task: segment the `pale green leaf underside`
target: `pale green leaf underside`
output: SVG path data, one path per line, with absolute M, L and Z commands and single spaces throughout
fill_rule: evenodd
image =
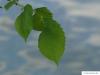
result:
M 28 36 L 32 29 L 33 21 L 32 13 L 33 13 L 32 7 L 28 4 L 28 6 L 27 4 L 24 8 L 24 10 L 17 18 L 15 24 L 16 29 L 19 34 L 23 37 L 25 41 L 27 40 Z
M 60 29 L 60 26 L 57 22 L 53 20 L 47 19 L 44 24 L 46 25 L 46 27 L 42 33 L 40 34 L 38 44 L 39 49 L 40 47 L 40 52 L 49 59 L 53 61 L 57 64 L 58 64 L 60 59 L 61 59 L 61 55 L 62 56 L 64 52 L 65 40 L 64 32 L 63 31 L 61 27 Z

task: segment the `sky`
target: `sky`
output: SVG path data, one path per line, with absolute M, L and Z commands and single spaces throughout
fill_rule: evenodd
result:
M 45 58 L 39 51 L 38 46 L 37 48 L 39 32 L 33 31 L 32 32 L 29 37 L 28 39 L 28 43 L 25 44 L 24 40 L 19 36 L 15 29 L 14 24 L 15 18 L 19 15 L 21 11 L 19 7 L 13 7 L 9 10 L 7 11 L 3 9 L 0 9 L 0 75 L 80 75 L 81 73 L 81 71 L 89 71 L 93 70 L 96 71 L 100 70 L 100 58 L 99 60 L 100 54 L 100 14 L 99 16 L 100 10 L 100 0 L 40 0 L 20 0 L 20 3 L 24 5 L 28 3 L 31 4 L 32 4 L 33 8 L 35 8 L 43 6 L 48 7 L 48 8 L 54 14 L 54 18 L 60 23 L 65 33 L 66 39 L 65 51 L 61 61 L 58 67 L 52 62 Z M 6 1 L 7 0 L 0 0 L 0 5 L 4 5 Z

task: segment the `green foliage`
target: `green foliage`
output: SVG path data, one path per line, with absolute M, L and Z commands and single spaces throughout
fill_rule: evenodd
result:
M 31 6 L 29 4 L 24 7 L 24 11 L 18 16 L 15 22 L 15 26 L 18 33 L 23 37 L 25 41 L 27 40 L 28 36 L 32 29 L 33 21 L 32 12 L 33 14 L 32 10 L 33 11 Z
M 7 4 L 4 6 L 6 10 L 10 9 L 16 2 L 16 0 L 9 0 Z
M 42 8 L 38 8 L 34 10 L 35 12 L 35 14 L 33 16 L 33 21 L 34 25 L 33 23 L 33 29 L 40 31 L 44 29 L 44 26 L 45 18 L 52 18 L 52 13 L 45 7 L 40 7 Z
M 64 52 L 65 40 L 64 33 L 62 29 L 59 24 L 55 21 L 50 19 L 46 19 L 44 23 L 46 26 L 42 33 L 40 34 L 39 39 L 39 44 L 38 42 L 39 46 L 38 47 L 40 48 L 40 52 L 49 59 L 53 61 L 57 64 L 58 64 L 60 59 Z
M 34 14 L 33 17 L 33 21 L 34 25 L 33 23 L 33 29 L 39 31 L 43 30 L 44 29 L 43 20 L 42 16 L 38 14 Z
M 35 13 L 38 14 L 44 18 L 52 18 L 52 14 L 46 7 L 43 7 L 35 9 Z
M 32 6 L 28 4 L 23 7 L 24 9 L 19 16 L 17 16 L 15 23 L 16 30 L 22 38 L 26 41 L 27 41 L 27 39 L 31 31 L 34 30 L 41 31 L 41 33 L 39 37 L 38 43 L 38 47 L 39 47 L 41 53 L 50 60 L 54 61 L 57 65 L 58 64 L 60 60 L 62 55 L 63 55 L 64 51 L 65 43 L 65 37 L 63 29 L 61 28 L 59 23 L 56 22 L 53 18 L 53 16 L 51 12 L 45 7 L 43 7 L 37 8 L 33 10 Z M 19 0 L 9 0 L 7 4 L 5 5 L 5 9 L 8 9 L 14 5 Z

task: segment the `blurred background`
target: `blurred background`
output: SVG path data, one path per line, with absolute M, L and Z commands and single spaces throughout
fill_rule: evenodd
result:
M 20 14 L 21 10 L 20 7 L 13 7 L 9 10 L 7 11 L 3 9 L 0 9 L 0 75 L 80 75 L 81 73 L 81 71 L 92 71 L 92 70 L 96 71 L 100 70 L 100 0 L 20 0 L 20 3 L 24 5 L 28 3 L 31 4 L 32 4 L 33 8 L 44 6 L 48 7 L 54 15 L 54 17 L 61 25 L 65 32 L 66 38 L 66 45 L 65 52 L 60 63 L 58 67 L 52 62 L 45 58 L 39 51 L 38 46 L 37 48 L 39 32 L 33 31 L 31 33 L 28 39 L 28 42 L 25 44 L 24 40 L 19 36 L 14 27 L 14 22 L 16 17 Z M 5 0 L 0 0 L 0 5 L 4 5 L 7 1 Z

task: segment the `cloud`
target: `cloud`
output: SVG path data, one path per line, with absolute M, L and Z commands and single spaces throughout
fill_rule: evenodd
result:
M 39 32 L 34 30 L 30 33 L 29 40 L 27 43 L 28 46 L 33 46 L 37 48 L 38 44 L 38 39 L 41 32 Z
M 41 2 L 38 2 L 41 0 L 27 0 L 29 1 L 25 0 L 20 0 L 20 3 L 26 5 L 26 4 L 30 4 L 34 7 L 33 8 L 39 7 L 43 7 L 45 5 Z
M 73 61 L 66 64 L 66 66 L 65 64 L 63 68 L 66 69 L 67 72 L 64 73 L 68 73 L 70 75 L 75 74 L 75 75 L 79 74 L 82 69 L 84 68 L 85 64 L 86 63 L 76 60 L 78 61 Z M 71 72 L 70 73 L 70 71 L 71 71 Z
M 25 50 L 21 50 L 18 52 L 18 56 L 26 60 L 26 62 L 24 63 L 19 67 L 15 69 L 4 73 L 3 75 L 31 75 L 37 72 L 44 71 L 45 69 L 47 73 L 47 71 L 51 73 L 55 71 L 57 68 L 58 67 L 54 64 L 50 62 L 49 62 L 46 60 L 39 57 L 32 57 L 35 55 L 31 56 L 33 55 L 29 54 L 33 52 L 32 51 L 30 52 L 30 50 L 29 50 L 23 49 Z
M 11 26 L 13 24 L 13 20 L 12 20 L 8 17 L 6 16 L 2 16 L 4 17 L 0 17 L 0 25 L 6 26 L 5 25 Z
M 80 61 L 81 62 L 77 61 L 72 61 L 74 62 L 71 62 L 67 64 L 66 65 L 67 68 L 74 69 L 78 69 L 84 66 L 84 63 Z
M 86 41 L 87 43 L 91 45 L 100 47 L 100 34 L 92 34 Z
M 92 63 L 95 65 L 100 65 L 100 61 L 99 54 L 97 57 L 93 58 Z
M 51 0 L 49 1 L 56 2 L 59 4 L 59 5 L 64 7 L 67 13 L 66 12 L 66 16 L 70 15 L 71 16 L 86 16 L 90 17 L 99 18 L 100 20 L 99 12 L 100 14 L 100 7 L 99 9 L 100 5 L 100 2 L 96 1 L 98 2 L 93 2 L 89 1 L 88 3 L 79 3 L 79 1 L 73 0 Z
M 13 71 L 9 71 L 11 72 L 7 72 L 2 75 L 30 75 L 25 72 Z
M 0 42 L 3 42 L 9 40 L 9 37 L 7 36 L 0 36 Z
M 32 51 L 31 50 L 29 51 L 29 50 L 22 50 L 18 52 L 18 56 L 19 56 L 23 58 L 27 61 L 27 64 L 24 65 L 23 68 L 29 68 L 29 67 L 32 67 L 34 70 L 44 69 L 47 68 L 47 69 L 54 70 L 56 66 L 54 66 L 55 64 L 52 63 L 50 61 L 48 62 L 46 59 L 40 58 L 39 56 L 38 57 L 34 57 L 34 53 L 33 53 L 34 51 Z M 36 52 L 35 52 L 36 53 Z M 32 54 L 31 53 L 32 53 Z M 33 54 L 33 55 L 32 54 Z M 33 65 L 33 66 L 32 65 Z
M 0 61 L 0 71 L 4 70 L 6 67 L 6 63 L 2 61 Z
M 88 31 L 87 28 L 81 27 L 72 27 L 72 31 L 75 32 L 79 33 L 83 32 L 87 32 Z
M 100 31 L 99 27 L 89 27 L 91 28 L 87 27 L 75 26 L 73 27 L 72 27 L 71 31 L 75 33 L 82 33 L 95 32 L 100 32 Z
M 13 34 L 14 34 L 14 30 L 13 32 L 14 26 L 14 21 L 8 17 L 6 16 L 2 16 L 4 17 L 0 17 L 0 30 L 6 33 Z
M 100 19 L 99 12 L 100 14 L 100 7 L 99 9 L 100 5 L 98 4 L 92 4 L 84 5 L 86 4 L 82 5 L 79 5 L 77 4 L 68 9 L 70 15 L 77 16 L 86 16 L 98 18 Z
M 54 71 L 54 68 L 55 65 L 52 66 L 52 65 L 45 63 L 37 64 L 41 62 L 40 61 L 38 62 L 37 61 L 39 59 L 34 60 L 36 59 L 33 60 L 37 62 L 38 63 L 30 62 L 32 63 L 30 63 L 24 64 L 17 69 L 9 71 L 4 73 L 3 75 L 32 75 L 37 72 L 40 72 L 40 69 L 42 71 L 44 69 L 49 71 L 50 73 Z M 51 69 L 48 70 L 48 68 L 49 66 Z M 48 67 L 47 67 L 47 66 L 48 66 Z M 53 68 L 52 68 L 52 67 L 53 67 Z

